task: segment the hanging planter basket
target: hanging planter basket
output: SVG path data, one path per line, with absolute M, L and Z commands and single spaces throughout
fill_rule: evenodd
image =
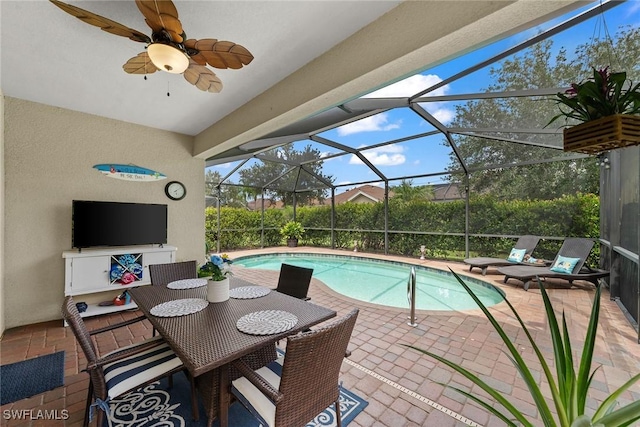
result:
M 630 115 L 618 114 L 583 123 L 564 130 L 564 151 L 578 152 L 588 154 L 596 154 L 604 151 L 636 145 L 640 145 L 640 116 L 636 115 Z

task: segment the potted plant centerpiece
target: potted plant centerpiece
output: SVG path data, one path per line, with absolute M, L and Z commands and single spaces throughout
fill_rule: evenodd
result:
M 287 239 L 287 246 L 292 247 L 296 247 L 299 239 L 301 239 L 305 231 L 301 223 L 296 221 L 288 221 L 280 230 L 280 234 Z
M 632 81 L 627 79 L 626 72 L 611 73 L 607 67 L 599 70 L 593 68 L 593 77 L 582 82 L 572 84 L 570 89 L 563 93 L 558 93 L 556 101 L 561 112 L 551 119 L 547 126 L 563 116 L 567 122 L 570 118 L 581 123 L 573 126 L 566 122 L 563 133 L 564 139 L 564 150 L 593 154 L 612 149 L 640 144 L 640 83 L 634 85 Z
M 230 270 L 230 264 L 232 264 L 232 260 L 225 254 L 219 255 L 215 254 L 210 256 L 208 260 L 198 269 L 198 277 L 204 278 L 208 278 L 208 285 L 207 300 L 210 302 L 221 302 L 229 299 L 229 280 L 228 276 L 232 274 Z

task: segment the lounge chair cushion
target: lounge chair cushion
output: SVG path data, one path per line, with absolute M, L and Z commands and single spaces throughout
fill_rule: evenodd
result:
M 568 257 L 558 256 L 556 261 L 554 265 L 550 269 L 551 271 L 559 273 L 572 274 L 574 269 L 576 265 L 580 260 L 580 258 L 572 258 Z
M 526 249 L 519 249 L 513 248 L 510 253 L 507 259 L 508 261 L 517 262 L 521 262 L 523 259 L 525 255 L 526 251 Z

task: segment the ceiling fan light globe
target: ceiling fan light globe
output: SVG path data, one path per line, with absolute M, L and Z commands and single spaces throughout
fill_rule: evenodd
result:
M 189 59 L 185 53 L 172 46 L 160 43 L 154 43 L 148 46 L 147 51 L 149 57 L 155 66 L 159 69 L 170 73 L 179 74 L 183 73 L 189 67 Z

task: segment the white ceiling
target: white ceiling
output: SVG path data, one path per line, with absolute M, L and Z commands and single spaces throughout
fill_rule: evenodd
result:
M 100 30 L 64 12 L 46 0 L 0 0 L 0 88 L 3 95 L 194 136 L 194 156 L 205 158 L 265 135 L 378 87 L 507 35 L 524 30 L 587 2 L 573 0 L 461 1 L 451 0 L 393 1 L 378 0 L 202 1 L 174 0 L 187 38 L 230 40 L 247 48 L 255 57 L 252 63 L 240 70 L 214 70 L 225 86 L 220 94 L 202 92 L 184 80 L 183 76 L 157 72 L 146 77 L 124 73 L 122 64 L 144 50 L 144 45 Z M 70 0 L 69 3 L 149 35 L 150 31 L 133 0 L 108 1 Z
M 195 135 L 397 5 L 397 1 L 174 1 L 187 38 L 214 38 L 233 41 L 246 47 L 255 57 L 252 63 L 240 70 L 213 70 L 223 82 L 223 91 L 218 94 L 203 92 L 191 85 L 180 75 L 157 72 L 146 77 L 124 73 L 122 66 L 126 61 L 144 50 L 144 44 L 105 32 L 66 13 L 48 1 L 9 1 L 1 0 L 1 82 L 4 95 L 190 135 Z M 142 32 L 150 36 L 151 32 L 134 1 L 71 1 L 67 2 Z

